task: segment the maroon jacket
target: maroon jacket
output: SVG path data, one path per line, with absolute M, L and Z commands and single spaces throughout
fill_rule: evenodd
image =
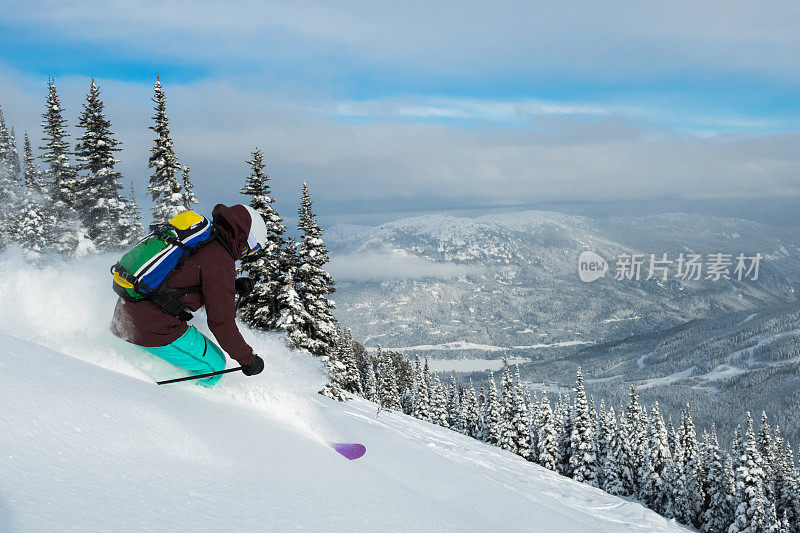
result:
M 222 349 L 232 358 L 243 365 L 249 364 L 255 357 L 252 349 L 242 337 L 235 322 L 236 311 L 235 300 L 235 262 L 246 248 L 251 222 L 250 214 L 243 206 L 237 205 L 230 207 L 219 204 L 213 210 L 213 221 L 227 247 L 217 240 L 210 242 L 188 257 L 184 263 L 173 271 L 167 281 L 167 287 L 174 288 L 200 286 L 201 290 L 187 295 L 181 298 L 193 312 L 205 306 L 208 326 Z M 176 340 L 188 330 L 186 322 L 165 313 L 148 301 L 132 302 L 120 298 L 117 303 L 111 327 L 112 333 L 128 342 L 145 347 L 164 346 Z

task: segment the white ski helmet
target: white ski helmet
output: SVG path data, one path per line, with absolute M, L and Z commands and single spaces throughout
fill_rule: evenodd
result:
M 256 210 L 249 206 L 245 205 L 246 210 L 249 212 L 251 219 L 251 225 L 247 241 L 248 247 L 249 249 L 247 255 L 251 255 L 264 248 L 266 243 L 268 234 L 266 224 L 262 216 Z

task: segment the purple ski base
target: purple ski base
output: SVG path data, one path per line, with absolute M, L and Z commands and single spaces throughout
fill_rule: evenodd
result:
M 348 459 L 353 460 L 360 458 L 366 453 L 366 448 L 364 445 L 356 443 L 331 443 L 331 447 L 336 451 Z

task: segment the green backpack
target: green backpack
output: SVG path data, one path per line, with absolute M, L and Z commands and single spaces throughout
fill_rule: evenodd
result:
M 193 211 L 185 211 L 175 216 L 169 223 L 158 227 L 140 241 L 111 268 L 113 276 L 113 288 L 118 295 L 128 301 L 149 301 L 165 312 L 182 320 L 190 320 L 193 316 L 179 297 L 199 290 L 199 286 L 176 289 L 168 288 L 166 282 L 170 274 L 194 252 L 215 238 L 216 234 L 215 228 L 209 220 Z

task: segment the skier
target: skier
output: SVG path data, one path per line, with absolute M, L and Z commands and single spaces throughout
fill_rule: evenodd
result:
M 147 300 L 135 302 L 119 298 L 111 325 L 112 333 L 123 340 L 142 347 L 149 352 L 194 374 L 203 374 L 225 369 L 226 361 L 223 349 L 242 366 L 242 372 L 249 377 L 264 370 L 264 362 L 244 340 L 235 322 L 236 310 L 236 288 L 247 284 L 236 280 L 235 262 L 263 248 L 267 235 L 266 225 L 260 214 L 249 206 L 239 205 L 227 206 L 219 204 L 213 209 L 212 218 L 216 237 L 193 253 L 169 274 L 166 284 L 169 288 L 184 289 L 196 287 L 195 291 L 180 297 L 180 301 L 193 312 L 205 306 L 209 328 L 218 342 L 219 346 L 181 319 L 167 313 Z M 197 380 L 202 386 L 211 387 L 222 377 L 219 375 Z

